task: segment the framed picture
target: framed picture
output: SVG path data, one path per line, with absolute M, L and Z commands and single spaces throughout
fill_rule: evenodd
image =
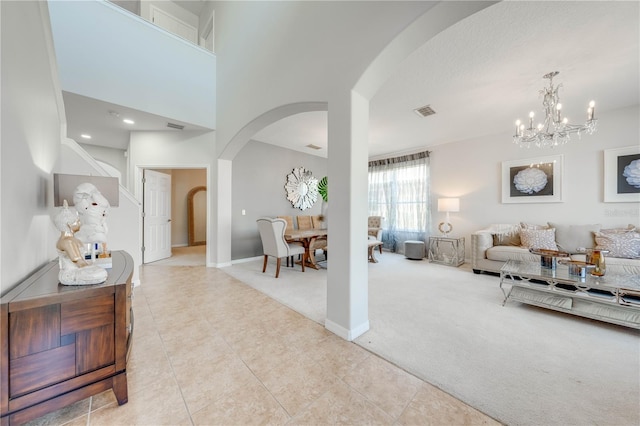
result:
M 604 150 L 604 202 L 640 202 L 640 145 L 621 148 Z
M 562 180 L 562 173 L 563 155 L 558 155 L 502 162 L 502 203 L 546 203 L 563 201 Z

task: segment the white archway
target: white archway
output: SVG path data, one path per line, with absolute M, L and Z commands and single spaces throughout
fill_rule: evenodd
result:
M 328 111 L 329 133 L 328 175 L 341 183 L 341 190 L 332 200 L 332 207 L 341 212 L 342 218 L 340 224 L 332 225 L 335 248 L 335 256 L 328 274 L 327 291 L 327 319 L 325 324 L 331 331 L 348 340 L 352 340 L 368 330 L 368 303 L 366 241 L 360 241 L 361 234 L 366 235 L 367 193 L 366 189 L 368 149 L 369 101 L 398 65 L 413 52 L 449 26 L 495 3 L 491 2 L 440 2 L 418 17 L 387 45 L 360 73 L 356 71 L 345 79 L 356 77 L 354 81 L 343 81 L 331 91 L 326 102 L 302 102 L 286 104 L 269 110 L 251 120 L 232 136 L 227 143 L 221 139 L 216 167 L 217 185 L 214 196 L 218 207 L 215 218 L 217 239 L 216 263 L 223 265 L 230 260 L 231 237 L 228 225 L 231 220 L 231 161 L 253 135 L 268 125 L 293 114 L 311 111 Z M 334 146 L 331 141 L 339 141 Z

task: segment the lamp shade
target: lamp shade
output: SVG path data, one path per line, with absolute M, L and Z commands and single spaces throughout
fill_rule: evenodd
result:
M 438 212 L 459 212 L 459 198 L 439 198 L 438 201 Z

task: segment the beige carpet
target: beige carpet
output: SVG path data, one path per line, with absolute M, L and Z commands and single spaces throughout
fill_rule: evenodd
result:
M 502 422 L 511 425 L 640 425 L 640 331 L 514 303 L 502 306 L 503 295 L 498 286 L 499 277 L 473 274 L 468 265 L 456 268 L 406 259 L 402 256 L 385 252 L 377 257 L 381 263 L 369 264 L 369 306 L 370 330 L 356 339 L 357 343 Z M 309 270 L 303 274 L 299 268 L 283 268 L 279 279 L 274 279 L 275 261 L 269 263 L 267 273 L 263 274 L 261 259 L 228 267 L 224 271 L 310 318 L 323 324 L 326 310 L 326 270 Z

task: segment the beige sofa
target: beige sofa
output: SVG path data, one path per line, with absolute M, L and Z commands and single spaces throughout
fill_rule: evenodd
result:
M 529 247 L 523 244 L 522 237 L 525 231 L 528 237 L 531 233 L 522 229 L 539 229 L 546 235 L 554 235 L 557 249 L 571 254 L 572 259 L 584 261 L 586 256 L 579 251 L 584 248 L 598 248 L 611 250 L 606 257 L 607 271 L 640 275 L 640 228 L 630 225 L 626 227 L 602 229 L 599 224 L 581 225 L 572 225 L 553 223 L 535 225 L 519 223 L 521 224 L 508 224 L 492 225 L 471 235 L 471 250 L 472 266 L 474 273 L 478 274 L 482 272 L 498 273 L 506 261 L 511 259 L 538 262 L 540 257 L 529 252 Z

